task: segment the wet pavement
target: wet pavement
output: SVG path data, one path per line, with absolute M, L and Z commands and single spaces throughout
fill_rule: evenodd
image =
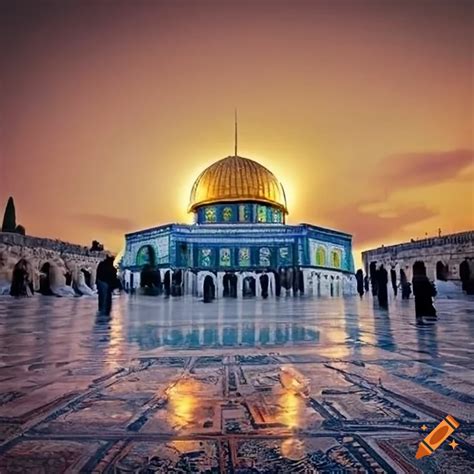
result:
M 473 472 L 474 382 L 474 300 L 464 296 L 437 300 L 438 319 L 416 324 L 413 301 L 392 300 L 388 311 L 379 310 L 370 298 L 282 298 L 278 300 L 221 300 L 208 305 L 194 299 L 115 296 L 111 319 L 96 316 L 95 298 L 61 298 L 36 296 L 30 299 L 0 298 L 0 472 L 301 472 Z M 414 457 L 419 441 L 449 413 L 462 424 L 435 453 L 418 461 Z M 447 444 L 454 439 L 460 444 L 454 449 Z

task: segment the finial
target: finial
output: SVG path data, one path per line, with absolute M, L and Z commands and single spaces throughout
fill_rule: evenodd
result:
M 235 127 L 235 141 L 234 156 L 237 156 L 237 146 L 238 142 L 237 127 L 237 110 L 235 107 L 234 111 Z

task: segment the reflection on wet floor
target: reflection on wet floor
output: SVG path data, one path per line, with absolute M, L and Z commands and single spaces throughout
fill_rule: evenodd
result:
M 246 472 L 392 472 L 421 469 L 425 472 L 450 471 L 453 465 L 467 472 L 474 471 L 470 434 L 473 428 L 474 378 L 474 321 L 471 310 L 473 299 L 437 300 L 438 320 L 415 321 L 413 301 L 391 301 L 388 311 L 380 310 L 371 298 L 283 298 L 279 300 L 220 300 L 208 305 L 189 298 L 123 297 L 115 298 L 111 318 L 97 317 L 95 298 L 62 298 L 0 299 L 0 472 L 28 472 L 37 469 L 47 472 Z M 432 428 L 448 412 L 462 423 L 454 438 L 460 445 L 453 453 L 451 447 L 418 462 L 414 457 L 422 423 Z

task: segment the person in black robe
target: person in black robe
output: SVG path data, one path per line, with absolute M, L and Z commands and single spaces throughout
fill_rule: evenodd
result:
M 369 291 L 370 286 L 369 288 L 370 281 L 368 275 L 366 274 L 364 278 L 364 288 L 366 293 L 368 293 Z
M 402 270 L 404 269 L 400 270 L 400 283 L 402 294 L 402 299 L 409 299 L 411 292 L 411 285 L 406 276 L 406 274 L 404 270 Z
M 96 280 L 98 293 L 98 314 L 106 316 L 110 315 L 112 304 L 112 294 L 114 289 L 118 287 L 117 270 L 114 266 L 114 256 L 107 256 L 104 260 L 100 262 L 97 268 Z
M 362 297 L 364 293 L 364 279 L 363 272 L 360 268 L 356 273 L 357 291 L 361 298 L 363 298 Z
M 267 274 L 263 274 L 260 278 L 261 290 L 261 295 L 264 299 L 268 298 L 269 293 L 268 288 L 269 290 L 269 278 Z
M 421 261 L 416 261 L 413 267 L 413 280 L 412 278 L 413 291 L 415 299 L 415 311 L 417 319 L 424 317 L 422 316 L 436 317 L 436 309 L 434 308 L 432 299 L 436 294 L 436 289 L 433 283 L 428 278 L 426 275 L 426 269 L 424 263 Z
M 464 261 L 460 264 L 460 277 L 462 284 L 462 289 L 463 291 L 467 291 L 470 278 L 470 270 L 468 258 L 466 257 Z
M 394 294 L 394 296 L 397 296 L 397 279 L 395 269 L 392 268 L 390 271 L 391 281 L 392 287 Z
M 376 273 L 377 291 L 378 302 L 380 307 L 384 309 L 388 309 L 388 297 L 387 288 L 388 278 L 388 274 L 386 270 L 382 264 Z

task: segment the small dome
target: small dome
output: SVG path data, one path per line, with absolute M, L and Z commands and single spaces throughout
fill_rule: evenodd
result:
M 281 184 L 272 172 L 258 163 L 250 159 L 237 156 L 230 156 L 216 162 L 204 170 L 195 181 L 191 191 L 188 211 L 191 212 L 203 205 L 222 202 L 248 201 L 266 203 L 277 207 L 287 214 L 287 204 L 284 190 Z

